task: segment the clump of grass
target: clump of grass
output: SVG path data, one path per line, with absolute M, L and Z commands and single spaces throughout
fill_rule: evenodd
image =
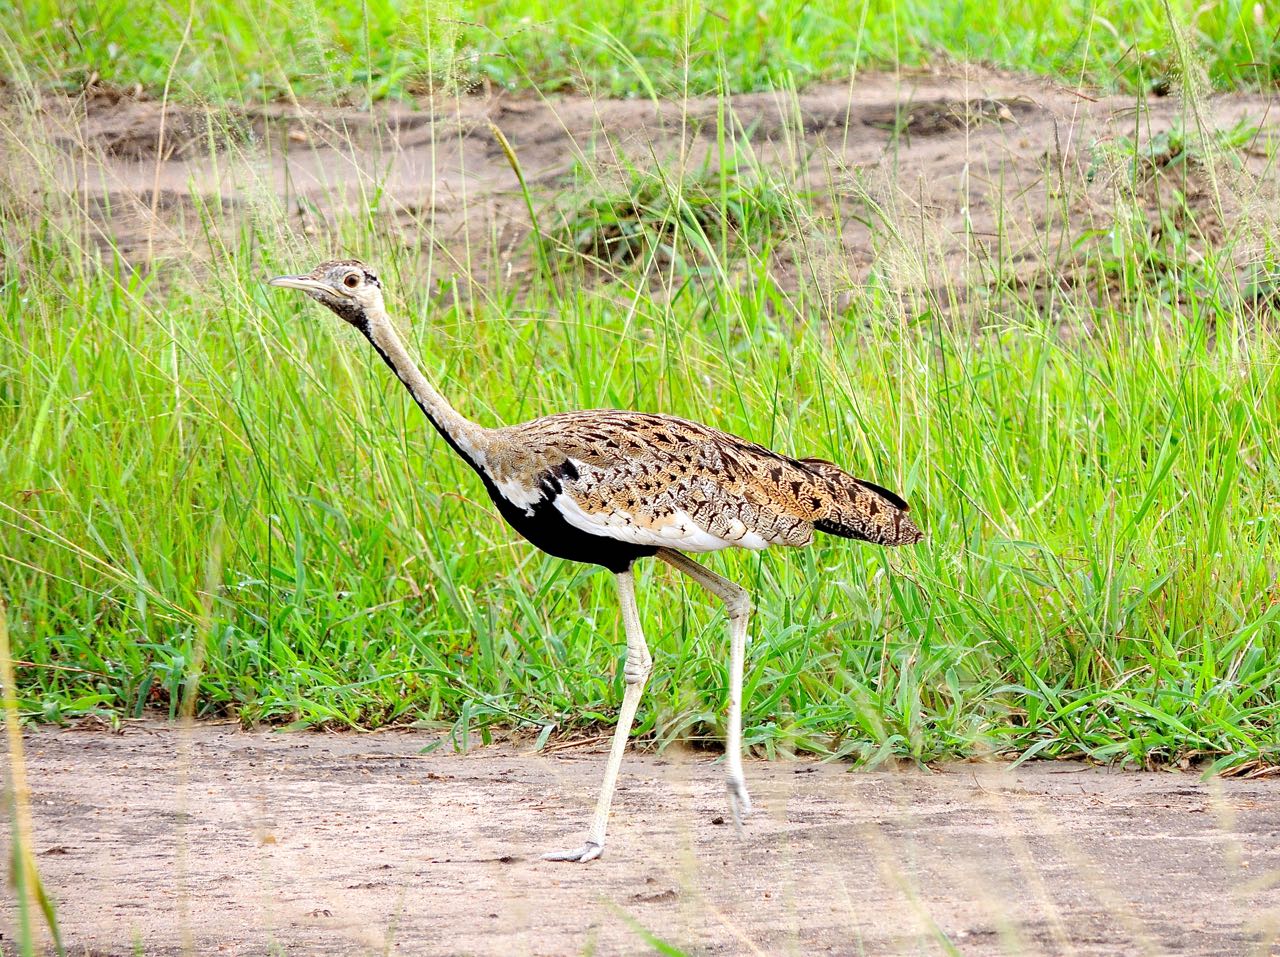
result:
M 549 226 L 557 247 L 607 265 L 649 264 L 679 266 L 705 261 L 737 249 L 745 241 L 774 243 L 808 217 L 804 201 L 792 186 L 762 170 L 754 161 L 739 163 L 734 153 L 725 169 L 712 164 L 710 156 L 692 170 L 674 171 L 660 163 L 646 168 L 624 161 L 615 168 L 602 170 L 575 163 L 568 192 L 540 217 Z
M 1147 135 L 1113 136 L 1090 145 L 1084 187 L 1093 197 L 1081 197 L 1076 211 L 1065 206 L 1058 212 L 1062 233 L 1071 237 L 1055 251 L 1045 250 L 1043 286 L 1061 288 L 1070 296 L 1084 295 L 1102 299 L 1120 314 L 1156 302 L 1166 311 L 1188 307 L 1192 300 L 1220 295 L 1239 296 L 1270 270 L 1267 248 L 1274 221 L 1256 165 L 1249 167 L 1247 157 L 1265 157 L 1274 148 L 1256 123 L 1244 117 L 1229 127 L 1216 128 L 1179 122 Z M 1251 222 L 1251 229 L 1239 229 L 1241 222 Z
M 1090 151 L 1091 161 L 1087 175 L 1090 182 L 1105 170 L 1113 176 L 1117 166 L 1125 170 L 1134 183 L 1144 182 L 1166 173 L 1182 171 L 1191 166 L 1203 166 L 1224 156 L 1237 167 L 1240 163 L 1239 153 L 1255 143 L 1260 133 L 1259 125 L 1243 117 L 1229 128 L 1213 130 L 1201 135 L 1180 122 L 1143 140 L 1136 137 L 1125 136 L 1094 144 Z

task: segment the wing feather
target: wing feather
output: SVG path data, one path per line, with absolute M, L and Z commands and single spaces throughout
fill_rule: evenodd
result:
M 505 429 L 507 456 L 489 453 L 497 487 L 527 509 L 548 498 L 569 524 L 584 532 L 642 546 L 705 552 L 730 547 L 760 549 L 774 545 L 807 546 L 815 529 L 886 544 L 902 544 L 920 537 L 901 498 L 875 485 L 854 478 L 831 463 L 818 459 L 795 460 L 716 429 L 670 416 L 606 410 L 558 414 Z

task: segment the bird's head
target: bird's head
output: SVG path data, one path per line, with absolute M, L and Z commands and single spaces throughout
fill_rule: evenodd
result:
M 270 286 L 299 289 L 330 309 L 345 321 L 365 331 L 372 322 L 386 315 L 380 281 L 370 268 L 358 260 L 323 261 L 308 274 L 278 276 L 267 281 Z

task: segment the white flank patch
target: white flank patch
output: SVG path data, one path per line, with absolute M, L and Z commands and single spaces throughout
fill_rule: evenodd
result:
M 509 479 L 501 482 L 495 482 L 496 487 L 503 497 L 516 506 L 527 510 L 545 497 L 543 490 L 537 486 L 531 487 L 518 480 Z
M 729 521 L 726 536 L 731 545 L 753 550 L 761 550 L 769 547 L 770 543 L 754 532 L 748 530 L 745 524 L 740 519 L 734 518 Z
M 553 503 L 570 525 L 586 533 L 642 546 L 663 547 L 692 552 L 711 552 L 734 546 L 756 549 L 768 547 L 768 543 L 754 533 L 747 534 L 737 541 L 731 541 L 712 534 L 699 526 L 685 512 L 676 512 L 665 520 L 661 526 L 648 528 L 638 525 L 628 513 L 617 511 L 606 513 L 587 513 L 567 494 L 561 494 Z
M 763 538 L 758 533 L 752 532 L 747 532 L 743 537 L 733 543 L 738 547 L 753 550 L 763 550 L 769 548 L 771 543 Z

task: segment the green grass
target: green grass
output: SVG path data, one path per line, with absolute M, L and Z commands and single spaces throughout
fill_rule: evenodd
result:
M 605 406 L 659 410 L 703 420 L 791 453 L 828 457 L 912 500 L 929 540 L 896 553 L 822 536 L 809 550 L 726 554 L 710 561 L 755 593 L 744 736 L 756 752 L 928 758 L 996 752 L 1156 763 L 1205 756 L 1239 769 L 1280 755 L 1280 526 L 1280 345 L 1270 313 L 1240 293 L 1231 244 L 1194 256 L 1168 232 L 1119 231 L 1089 254 L 1097 285 L 1057 288 L 1044 302 L 993 287 L 963 314 L 875 275 L 839 309 L 804 269 L 781 284 L 770 267 L 771 242 L 709 238 L 706 223 L 749 222 L 803 200 L 744 172 L 715 181 L 695 172 L 689 184 L 673 182 L 656 229 L 676 254 L 619 265 L 611 282 L 584 282 L 572 258 L 512 279 L 473 249 L 482 277 L 468 290 L 431 283 L 440 266 L 420 259 L 421 239 L 372 229 L 373 216 L 342 223 L 339 244 L 376 263 L 429 373 L 463 410 L 485 423 L 512 422 L 564 409 Z M 566 730 L 610 720 L 621 694 L 621 631 L 609 575 L 538 555 L 501 525 L 475 477 L 435 436 L 365 343 L 311 303 L 263 287 L 263 274 L 306 267 L 331 249 L 304 249 L 264 217 L 235 227 L 211 271 L 190 257 L 168 259 L 147 276 L 123 271 L 81 239 L 88 227 L 71 198 L 51 190 L 38 207 L 5 199 L 0 324 L 0 547 L 24 714 L 48 720 L 178 709 L 191 674 L 200 673 L 196 712 L 310 726 L 370 727 L 415 721 L 474 742 L 495 726 Z M 718 738 L 723 728 L 727 649 L 720 611 L 662 567 L 644 564 L 638 586 L 656 666 L 637 732 L 656 740 Z M 720 204 L 718 217 L 682 217 L 688 198 Z
M 236 0 L 192 8 L 150 0 L 0 0 L 6 58 L 3 71 L 74 90 L 90 83 L 192 99 L 236 103 L 296 97 L 364 102 L 444 87 L 492 85 L 552 92 L 576 88 L 600 95 L 636 95 L 758 90 L 827 78 L 848 79 L 856 69 L 928 66 L 952 60 L 981 60 L 1104 87 L 1159 89 L 1177 85 L 1180 35 L 1218 87 L 1271 87 L 1280 73 L 1280 10 L 1273 4 L 1148 0 L 1079 4 L 993 0 L 867 0 L 841 3 L 836 0 L 731 0 L 716 4 L 605 0 L 579 16 L 571 7 L 532 0 L 503 0 L 474 4 L 376 0 L 363 4 Z
M 668 267 L 710 262 L 745 243 L 777 242 L 806 219 L 806 207 L 794 184 L 762 168 L 745 146 L 737 149 L 729 145 L 721 161 L 710 154 L 696 167 L 673 172 L 660 167 L 654 169 L 623 163 L 618 169 L 604 169 L 579 161 L 556 196 L 537 217 L 541 227 L 551 233 L 551 243 L 563 254 L 583 256 L 598 266 L 608 267 L 620 264 L 653 263 Z M 689 262 L 676 262 L 678 255 L 689 257 Z

